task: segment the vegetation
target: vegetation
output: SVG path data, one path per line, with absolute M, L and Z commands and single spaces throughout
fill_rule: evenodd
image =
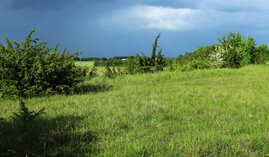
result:
M 183 55 L 178 56 L 176 63 L 174 63 L 178 70 L 182 71 L 186 71 L 194 69 L 215 68 L 237 68 L 242 67 L 246 65 L 253 64 L 261 64 L 268 60 L 269 52 L 267 46 L 263 44 L 257 47 L 256 46 L 255 41 L 252 37 L 248 36 L 246 41 L 245 37 L 239 33 L 228 33 L 227 37 L 223 37 L 219 39 L 220 44 L 212 45 L 213 46 L 200 47 L 195 51 L 191 53 L 187 53 Z
M 79 67 L 75 66 L 74 56 L 78 54 L 78 53 L 70 55 L 66 49 L 62 53 L 58 51 L 58 43 L 53 50 L 48 48 L 45 42 L 38 43 L 38 38 L 32 40 L 32 35 L 35 31 L 33 29 L 29 34 L 24 42 L 15 42 L 17 41 L 10 42 L 5 36 L 6 46 L 0 45 L 0 93 L 7 95 L 15 95 L 25 97 L 29 97 L 51 93 L 69 93 L 73 91 L 75 86 L 79 83 L 83 81 L 86 73 L 86 69 Z
M 97 70 L 95 66 L 93 66 L 89 74 L 89 77 L 92 78 L 96 77 L 97 75 Z
M 103 60 L 98 60 L 94 62 L 94 65 L 98 67 L 103 66 L 107 66 L 105 65 L 112 66 L 124 66 L 124 65 L 126 61 L 121 59 L 101 59 Z
M 83 94 L 69 96 L 65 95 L 57 95 L 27 99 L 27 106 L 32 110 L 40 110 L 41 106 L 46 106 L 46 113 L 35 120 L 24 133 L 9 117 L 19 107 L 16 101 L 3 99 L 0 100 L 0 117 L 7 119 L 0 122 L 0 145 L 1 153 L 7 152 L 17 157 L 24 153 L 30 156 L 265 156 L 269 153 L 268 130 L 269 126 L 268 115 L 269 110 L 268 97 L 268 89 L 269 65 L 249 65 L 239 69 L 215 69 L 195 70 L 188 72 L 165 72 L 119 76 L 113 80 L 105 77 L 98 77 L 82 83 L 84 86 L 88 85 L 96 87 Z
M 78 57 L 75 57 L 75 60 L 78 61 L 93 61 L 94 62 L 100 60 L 123 60 L 128 58 L 128 56 L 116 56 L 112 58 L 101 57 L 103 58 L 93 57 L 80 57 L 82 58 Z M 131 57 L 134 58 L 134 56 Z
M 128 59 L 125 66 L 126 68 L 126 73 L 131 74 L 142 73 L 155 72 L 159 71 L 163 71 L 166 62 L 164 57 L 162 54 L 162 49 L 160 49 L 156 57 L 156 53 L 158 46 L 158 40 L 160 37 L 160 33 L 156 38 L 154 43 L 152 46 L 152 53 L 151 57 L 146 57 L 143 53 L 141 58 L 139 54 L 138 53 L 134 59 L 130 57 Z
M 0 45 L 0 156 L 265 156 L 269 154 L 269 135 L 267 131 L 269 127 L 268 114 L 269 110 L 268 97 L 268 90 L 269 64 L 264 64 L 269 58 L 269 50 L 265 44 L 256 47 L 254 38 L 247 36 L 246 41 L 243 35 L 230 33 L 225 37 L 219 39 L 220 44 L 210 46 L 200 47 L 194 52 L 181 55 L 176 59 L 165 59 L 160 48 L 157 54 L 159 34 L 152 45 L 152 53 L 151 57 L 137 55 L 124 61 L 124 70 L 112 63 L 123 58 L 113 58 L 111 63 L 108 59 L 104 59 L 103 67 L 95 67 L 95 62 L 101 61 L 75 62 L 77 53 L 70 56 L 66 50 L 62 53 L 58 51 L 58 44 L 53 50 L 48 48 L 45 43 L 37 43 L 38 39 L 31 39 L 32 30 L 24 43 L 11 42 L 5 38 L 7 46 Z M 15 95 L 21 97 L 30 97 L 16 105 L 16 100 L 3 97 L 3 95 Z M 99 73 L 100 68 L 103 68 L 103 76 L 96 77 Z M 169 66 L 172 72 L 164 71 L 164 66 Z M 72 93 L 72 95 L 61 95 L 61 93 Z M 121 75 L 139 73 L 140 75 Z M 43 114 L 45 107 L 41 107 L 46 105 L 46 114 Z M 43 95 L 43 97 L 31 97 L 37 95 Z M 185 71 L 190 72 L 179 72 L 174 70 Z
M 84 67 L 91 68 L 94 66 L 94 61 L 77 61 L 74 63 L 78 66 Z
M 13 119 L 23 121 L 21 122 L 26 123 L 33 120 L 38 116 L 44 113 L 45 108 L 43 108 L 39 111 L 38 112 L 30 111 L 29 112 L 29 108 L 27 108 L 25 103 L 21 100 L 20 99 L 19 107 L 20 105 L 20 110 L 17 114 L 15 111 L 14 116 L 12 116 Z

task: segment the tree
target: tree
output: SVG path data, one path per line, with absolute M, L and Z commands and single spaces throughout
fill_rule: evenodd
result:
M 223 38 L 218 39 L 220 43 L 223 54 L 224 67 L 237 68 L 241 67 L 240 66 L 241 54 L 242 50 L 244 47 L 244 36 L 243 36 L 238 32 L 237 34 L 233 33 L 228 33 L 227 38 L 225 37 L 221 37 Z
M 241 67 L 242 66 L 247 65 L 252 63 L 251 61 L 253 57 L 255 50 L 255 44 L 256 46 L 254 39 L 252 37 L 248 36 L 247 37 L 247 41 L 241 45 L 245 45 L 244 46 L 241 53 L 242 58 L 240 62 Z M 242 42 L 244 42 L 243 40 Z
M 264 62 L 269 60 L 269 50 L 267 46 L 268 45 L 263 44 L 259 45 L 259 46 L 255 48 L 255 51 L 251 59 L 251 63 L 254 64 L 260 64 L 264 63 Z
M 144 73 L 152 72 L 151 68 L 152 66 L 151 61 L 152 60 L 143 54 L 145 53 L 142 53 L 143 57 L 142 55 L 142 65 L 141 70 L 142 68 L 141 72 Z
M 156 51 L 159 46 L 158 45 L 158 40 L 160 37 L 160 32 L 155 39 L 155 41 L 153 45 L 152 46 L 152 50 L 151 61 L 151 65 L 152 67 L 155 66 L 156 60 L 155 62 L 156 56 Z
M 156 71 L 163 71 L 163 70 L 165 66 L 165 60 L 162 54 L 161 55 L 162 50 L 161 48 L 157 55 L 156 66 Z

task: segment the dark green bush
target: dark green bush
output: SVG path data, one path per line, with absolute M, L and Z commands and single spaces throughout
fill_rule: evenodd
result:
M 121 66 L 125 66 L 124 65 L 126 61 L 125 60 L 117 59 L 101 59 L 103 60 L 98 60 L 94 61 L 94 65 L 97 67 L 102 67 L 107 65 L 112 66 L 119 66 L 117 67 Z
M 107 64 L 105 68 L 105 70 L 104 75 L 109 78 L 115 78 L 117 74 L 115 67 L 113 67 L 113 69 L 110 68 L 108 64 Z
M 74 57 L 77 53 L 70 55 L 66 48 L 63 52 L 59 52 L 58 49 L 59 44 L 56 45 L 54 49 L 48 48 L 45 42 L 38 43 L 38 38 L 32 40 L 32 35 L 35 31 L 33 29 L 29 34 L 24 42 L 15 42 L 17 41 L 10 42 L 5 36 L 6 46 L 0 45 L 0 93 L 7 95 L 15 95 L 24 97 L 28 97 L 52 93 L 71 93 L 79 82 L 83 81 L 86 74 L 86 69 L 79 67 L 75 66 L 75 62 Z
M 158 39 L 160 38 L 160 34 L 158 34 L 158 35 L 155 39 L 155 41 L 153 45 L 152 46 L 152 53 L 151 57 L 149 57 L 145 56 L 142 52 L 142 58 L 138 53 L 135 58 L 128 58 L 127 62 L 125 62 L 125 72 L 129 74 L 144 73 L 155 72 L 159 71 L 163 71 L 163 70 L 166 65 L 166 60 L 162 54 L 162 50 L 161 48 L 156 56 L 156 52 L 158 47 Z
M 89 73 L 89 77 L 92 78 L 96 77 L 98 74 L 97 75 L 97 70 L 95 66 L 95 64 Z

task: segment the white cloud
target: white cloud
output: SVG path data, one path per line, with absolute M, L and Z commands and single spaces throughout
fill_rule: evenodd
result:
M 139 5 L 134 7 L 133 7 L 116 12 L 115 14 L 111 16 L 110 14 L 109 18 L 111 23 L 118 24 L 127 27 L 135 27 L 153 29 L 170 30 L 174 30 L 179 31 L 195 29 L 200 23 L 200 19 L 204 16 L 204 12 L 200 10 L 187 8 L 174 8 L 164 7 L 145 5 Z
M 195 8 L 177 8 L 160 6 L 146 5 L 137 5 L 132 7 L 120 9 L 113 12 L 104 16 L 104 18 L 99 18 L 99 26 L 105 29 L 111 29 L 116 28 L 132 30 L 136 29 L 145 30 L 156 29 L 161 31 L 164 30 L 176 31 L 197 30 L 201 30 L 208 31 L 212 29 L 222 31 L 229 31 L 250 30 L 263 29 L 268 28 L 269 24 L 265 23 L 265 19 L 269 19 L 269 12 L 265 9 L 268 3 L 262 0 L 260 1 L 266 6 L 262 6 L 261 4 L 255 6 L 253 0 L 248 0 L 249 3 L 243 3 L 243 0 L 239 0 L 233 3 L 231 2 L 216 0 L 215 4 L 212 0 L 201 0 L 201 3 Z M 258 8 L 255 12 L 255 7 Z

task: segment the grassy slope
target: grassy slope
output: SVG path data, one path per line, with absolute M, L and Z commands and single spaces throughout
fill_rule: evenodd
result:
M 167 72 L 130 76 L 124 76 L 113 79 L 109 79 L 102 77 L 97 78 L 84 83 L 84 88 L 89 87 L 90 89 L 87 93 L 68 96 L 53 96 L 26 100 L 32 110 L 36 110 L 42 106 L 47 106 L 46 113 L 40 120 L 39 124 L 46 128 L 45 137 L 41 143 L 49 143 L 49 138 L 54 142 L 41 149 L 37 154 L 45 149 L 47 154 L 69 155 L 73 153 L 78 153 L 82 156 L 92 154 L 99 156 L 137 156 L 141 155 L 152 156 L 190 156 L 194 155 L 207 156 L 253 156 L 269 154 L 269 89 L 269 65 L 254 65 L 235 70 L 228 69 L 206 70 L 200 70 L 188 72 Z M 0 117 L 8 118 L 18 107 L 17 102 L 8 100 L 0 100 Z M 61 143 L 61 137 L 69 141 Z

